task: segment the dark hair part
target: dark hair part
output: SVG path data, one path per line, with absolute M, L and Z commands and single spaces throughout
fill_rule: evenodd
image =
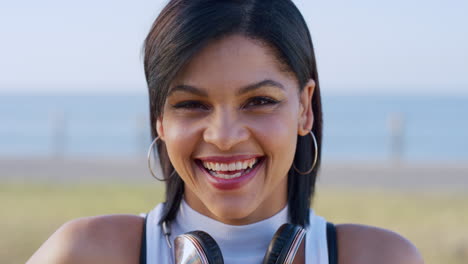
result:
M 177 74 L 197 52 L 211 41 L 233 34 L 239 34 L 264 43 L 273 49 L 279 63 L 287 68 L 297 78 L 300 92 L 309 80 L 313 79 L 316 84 L 312 100 L 314 122 L 312 130 L 316 137 L 319 149 L 317 163 L 313 171 L 307 175 L 301 175 L 291 168 L 288 174 L 288 193 L 289 219 L 291 223 L 306 227 L 309 223 L 309 209 L 314 192 L 317 173 L 320 166 L 322 131 L 322 110 L 318 76 L 312 42 L 307 26 L 300 12 L 291 0 L 171 0 L 156 19 L 144 43 L 144 67 L 149 93 L 151 130 L 153 138 L 157 137 L 156 119 L 163 114 L 163 109 L 170 85 Z M 170 162 L 164 142 L 158 141 L 157 148 L 163 173 L 166 180 L 166 202 L 160 223 L 173 220 L 177 213 L 184 191 L 184 184 Z M 294 163 L 300 171 L 306 171 L 311 167 L 315 151 L 310 136 L 298 137 Z

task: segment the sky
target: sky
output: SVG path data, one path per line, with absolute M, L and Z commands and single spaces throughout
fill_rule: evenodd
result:
M 349 1 L 320 0 L 295 0 L 309 26 L 315 48 L 322 91 L 324 95 L 380 94 L 411 95 L 468 95 L 468 0 L 405 0 L 383 1 L 361 0 Z M 147 94 L 141 52 L 143 41 L 152 23 L 166 2 L 161 0 L 107 0 L 93 1 L 89 0 L 73 1 L 45 0 L 41 1 L 19 0 L 15 1 L 3 1 L 0 6 L 0 94 L 75 94 L 79 93 L 94 94 Z

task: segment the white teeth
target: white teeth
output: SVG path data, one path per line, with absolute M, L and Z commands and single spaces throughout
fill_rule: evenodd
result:
M 208 169 L 214 171 L 229 171 L 244 170 L 250 168 L 251 168 L 256 164 L 258 160 L 257 158 L 253 158 L 253 159 L 248 160 L 229 163 L 206 162 L 203 162 L 203 166 Z
M 226 164 L 221 164 L 221 171 L 228 171 L 228 165 Z
M 229 175 L 227 174 L 223 174 L 212 171 L 209 172 L 209 173 L 216 177 L 226 179 L 231 179 L 239 177 L 242 175 L 242 172 L 240 172 L 233 174 Z

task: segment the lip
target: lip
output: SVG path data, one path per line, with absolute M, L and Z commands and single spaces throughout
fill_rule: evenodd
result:
M 241 161 L 250 160 L 250 159 L 264 157 L 261 155 L 237 155 L 233 156 L 216 156 L 198 157 L 194 159 L 199 160 L 200 160 L 204 162 L 211 162 L 228 163 Z
M 209 183 L 216 188 L 222 190 L 231 190 L 239 188 L 246 184 L 255 177 L 258 171 L 262 168 L 266 158 L 263 157 L 259 160 L 257 165 L 248 173 L 237 178 L 229 179 L 223 179 L 212 176 L 207 170 L 203 167 L 202 162 L 196 160 L 195 162 L 200 170 L 202 171 L 207 178 Z

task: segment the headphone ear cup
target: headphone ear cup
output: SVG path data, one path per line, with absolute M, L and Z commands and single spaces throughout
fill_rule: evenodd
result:
M 264 264 L 281 264 L 285 263 L 286 258 L 288 254 L 292 248 L 296 237 L 303 229 L 299 226 L 291 224 L 283 224 L 275 233 L 262 262 Z
M 206 258 L 207 258 L 209 263 L 212 264 L 224 264 L 224 261 L 221 250 L 216 242 L 208 233 L 201 231 L 194 231 L 186 233 L 191 235 L 198 240 L 206 254 Z

